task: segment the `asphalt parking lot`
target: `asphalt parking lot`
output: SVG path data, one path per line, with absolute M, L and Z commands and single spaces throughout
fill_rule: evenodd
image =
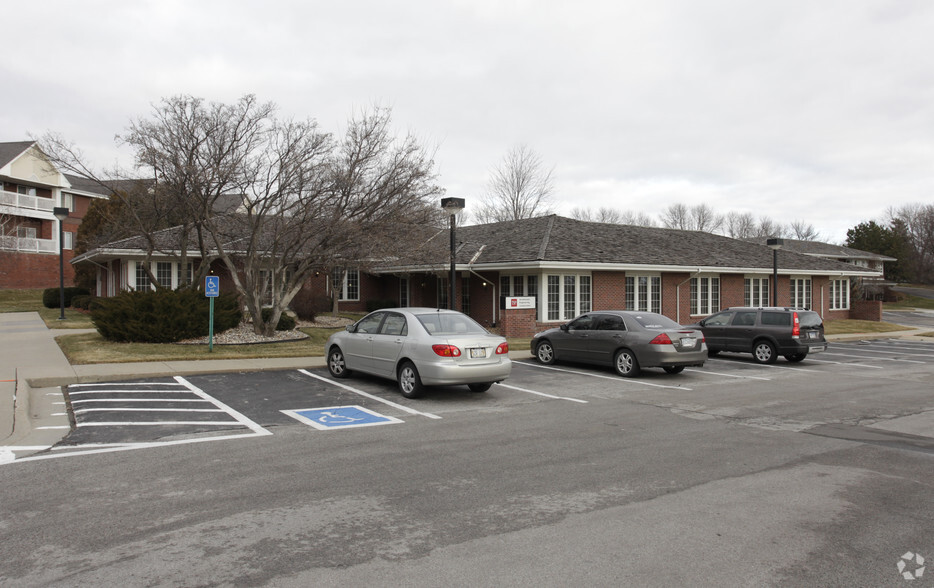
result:
M 76 385 L 67 387 L 67 401 L 77 427 L 56 448 L 59 455 L 150 447 L 165 444 L 216 441 L 274 434 L 280 427 L 304 427 L 309 435 L 334 434 L 336 430 L 379 425 L 401 426 L 414 419 L 430 419 L 442 426 L 447 416 L 483 415 L 485 411 L 522 410 L 523 404 L 547 402 L 564 412 L 586 405 L 604 402 L 628 402 L 654 405 L 691 419 L 726 419 L 748 426 L 806 431 L 830 424 L 856 426 L 870 425 L 929 407 L 926 395 L 906 392 L 893 409 L 892 394 L 899 394 L 895 381 L 905 378 L 923 382 L 930 378 L 934 355 L 934 344 L 896 339 L 832 344 L 826 352 L 813 355 L 801 363 L 756 364 L 748 354 L 723 354 L 709 359 L 703 368 L 690 368 L 673 376 L 660 370 L 646 370 L 636 379 L 621 378 L 608 369 L 570 364 L 543 366 L 531 359 L 515 361 L 512 377 L 483 394 L 472 393 L 465 387 L 433 388 L 420 400 L 407 400 L 397 393 L 394 382 L 360 375 L 337 382 L 324 369 L 222 374 Z M 880 386 L 888 389 L 885 401 L 873 404 Z

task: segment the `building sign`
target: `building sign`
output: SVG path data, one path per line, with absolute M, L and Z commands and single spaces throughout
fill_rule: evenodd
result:
M 536 297 L 501 297 L 501 309 L 508 310 L 531 309 L 536 309 Z

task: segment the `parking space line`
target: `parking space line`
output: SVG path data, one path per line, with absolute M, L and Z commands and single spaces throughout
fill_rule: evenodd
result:
M 238 422 L 251 430 L 258 435 L 271 435 L 272 433 L 268 431 L 244 415 L 207 394 L 180 376 L 175 376 L 174 379 L 197 396 L 213 404 L 224 411 Z
M 114 407 L 106 407 L 104 408 L 85 408 L 72 411 L 76 414 L 80 414 L 92 412 L 174 412 L 197 413 L 225 413 L 225 411 L 218 409 L 196 409 L 174 408 L 136 408 L 124 407 L 120 408 Z
M 102 382 L 100 383 L 69 384 L 69 388 L 97 387 L 118 386 L 137 386 L 141 385 L 166 386 L 183 386 L 185 385 L 177 382 Z
M 554 399 L 558 399 L 581 403 L 588 403 L 588 401 L 580 399 L 559 396 L 531 390 L 501 383 L 496 385 L 514 390 L 550 398 Z
M 104 399 L 90 399 L 72 400 L 71 404 L 97 403 L 120 402 L 130 403 L 137 402 L 160 402 L 183 403 L 204 403 L 207 401 L 200 399 L 179 399 L 149 398 L 121 398 L 116 400 L 112 398 L 108 398 Z M 52 403 L 55 404 L 65 404 L 63 403 Z
M 717 375 L 720 376 L 737 378 L 746 379 L 751 379 L 767 381 L 771 381 L 773 379 L 767 377 L 755 376 L 744 375 L 730 374 L 718 372 L 714 372 L 705 370 L 686 368 L 684 371 L 703 374 Z
M 798 371 L 807 372 L 807 369 L 787 366 L 770 364 L 766 364 L 756 363 L 753 367 L 758 367 L 776 369 L 780 369 Z M 727 362 L 736 363 L 731 359 L 718 358 L 709 358 L 708 360 L 719 362 Z M 736 364 L 739 365 L 751 365 L 749 364 Z
M 680 386 L 672 386 L 650 383 L 643 380 L 627 379 L 618 376 L 614 377 L 597 374 L 547 366 L 526 362 L 513 362 L 525 366 L 558 371 L 573 374 L 612 380 L 621 383 L 640 384 L 653 387 L 691 391 L 691 388 Z
M 887 361 L 906 362 L 920 364 L 925 364 L 926 362 L 915 360 L 902 359 L 898 358 L 876 357 L 860 355 L 855 355 L 839 353 L 825 352 L 823 353 L 826 355 L 855 358 L 858 359 L 870 359 L 874 361 Z
M 80 428 L 90 427 L 113 426 L 131 426 L 135 427 L 140 426 L 161 426 L 168 425 L 175 426 L 186 425 L 209 426 L 230 426 L 236 424 L 243 424 L 236 421 L 153 421 L 149 422 L 133 421 L 110 421 L 106 422 L 81 422 Z M 264 434 L 272 434 L 268 432 Z
M 808 362 L 827 363 L 839 365 L 843 365 L 857 367 L 861 367 L 875 369 L 885 369 L 880 366 L 875 366 L 849 362 L 845 362 L 826 360 L 821 360 L 810 358 L 809 357 Z
M 434 419 L 440 419 L 443 417 L 429 413 L 420 411 L 392 402 L 358 389 L 312 373 L 304 369 L 299 369 L 298 371 L 308 376 L 338 387 L 345 389 L 354 393 L 371 399 L 388 405 L 413 415 L 419 415 Z

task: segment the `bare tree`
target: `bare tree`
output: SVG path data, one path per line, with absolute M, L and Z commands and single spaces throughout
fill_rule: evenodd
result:
M 172 243 L 163 243 L 165 236 L 138 218 L 138 229 L 149 244 L 149 252 L 172 249 L 180 252 L 180 263 L 185 263 L 189 251 L 199 251 L 202 275 L 210 270 L 212 260 L 220 260 L 227 268 L 258 333 L 271 335 L 284 309 L 313 272 L 336 267 L 362 267 L 379 257 L 392 256 L 405 241 L 398 236 L 405 223 L 430 222 L 436 207 L 428 200 L 442 191 L 435 183 L 434 161 L 411 135 L 398 140 L 390 130 L 390 111 L 379 108 L 350 120 L 342 140 L 320 131 L 314 121 L 279 121 L 272 104 L 259 104 L 253 96 L 246 96 L 234 104 L 205 103 L 199 98 L 182 96 L 166 99 L 154 108 L 151 117 L 135 120 L 122 140 L 135 150 L 137 171 L 155 179 L 151 188 L 148 213 L 154 219 L 166 214 L 175 224 Z M 241 195 L 244 204 L 238 212 L 221 211 L 217 204 L 231 194 Z M 273 309 L 266 321 L 261 314 L 264 306 Z
M 500 164 L 493 170 L 486 190 L 474 212 L 475 219 L 480 223 L 485 223 L 524 219 L 553 213 L 550 201 L 554 191 L 552 169 L 546 169 L 540 156 L 524 144 L 510 150 Z
M 887 214 L 893 227 L 900 232 L 909 245 L 911 252 L 911 261 L 910 265 L 915 280 L 922 283 L 934 283 L 934 204 L 926 204 L 914 203 L 895 208 L 888 208 Z
M 822 237 L 812 224 L 807 223 L 803 220 L 795 219 L 789 226 L 789 233 L 796 239 L 807 241 L 820 241 Z
M 717 232 L 722 228 L 724 221 L 722 215 L 716 214 L 708 204 L 700 204 L 690 207 L 682 203 L 676 203 L 668 206 L 660 215 L 660 219 L 664 227 L 685 230 L 693 230 L 711 232 Z
M 763 238 L 763 237 L 778 238 L 786 236 L 787 232 L 784 226 L 780 223 L 776 222 L 770 218 L 762 215 L 759 219 L 755 232 L 754 237 Z
M 660 220 L 663 227 L 672 229 L 689 230 L 691 226 L 690 212 L 688 206 L 682 203 L 674 203 L 665 208 L 660 215 Z
M 570 212 L 570 217 L 579 220 L 604 223 L 633 225 L 642 226 L 656 226 L 651 217 L 644 213 L 631 211 L 623 211 L 609 207 L 601 207 L 595 211 L 591 209 L 583 207 L 575 207 Z
M 727 236 L 736 239 L 750 239 L 756 236 L 756 222 L 754 216 L 750 213 L 739 213 L 730 211 L 726 216 L 724 223 L 724 229 Z

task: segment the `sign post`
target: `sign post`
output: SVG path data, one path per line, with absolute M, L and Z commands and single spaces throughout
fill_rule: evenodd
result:
M 209 298 L 209 352 L 213 352 L 213 333 L 214 299 L 219 296 L 219 276 L 205 276 L 205 296 Z

